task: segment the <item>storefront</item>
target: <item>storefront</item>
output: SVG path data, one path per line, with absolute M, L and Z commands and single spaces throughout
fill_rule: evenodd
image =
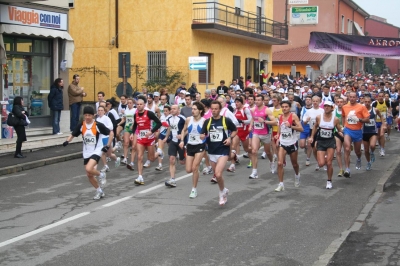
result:
M 0 57 L 2 65 L 1 72 L 1 99 L 10 102 L 17 96 L 23 97 L 26 111 L 31 115 L 31 127 L 38 127 L 51 126 L 51 112 L 48 106 L 47 98 L 52 84 L 57 77 L 68 77 L 67 69 L 72 65 L 72 55 L 74 48 L 73 40 L 68 33 L 68 10 L 60 9 L 43 10 L 35 9 L 20 6 L 0 5 Z M 69 81 L 64 79 L 64 98 L 68 100 L 68 96 L 66 91 Z M 69 109 L 66 104 L 64 109 Z

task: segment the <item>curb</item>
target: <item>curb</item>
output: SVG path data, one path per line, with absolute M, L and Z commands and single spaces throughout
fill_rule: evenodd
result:
M 1 168 L 0 169 L 0 176 L 19 172 L 31 169 L 53 164 L 70 160 L 82 158 L 82 152 L 78 152 L 70 154 L 40 160 L 26 163 L 22 164 L 15 164 L 17 165 Z
M 398 155 L 396 160 L 390 166 L 382 176 L 379 180 L 376 187 L 374 191 L 363 208 L 353 224 L 349 229 L 341 233 L 340 237 L 334 240 L 328 247 L 325 251 L 323 255 L 320 256 L 318 260 L 313 263 L 313 266 L 327 266 L 334 255 L 339 249 L 350 233 L 360 230 L 366 219 L 373 208 L 380 198 L 384 191 L 385 185 L 390 177 L 393 173 L 399 163 L 400 155 Z

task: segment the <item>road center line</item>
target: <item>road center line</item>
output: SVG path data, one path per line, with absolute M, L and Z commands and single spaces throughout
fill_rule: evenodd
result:
M 27 173 L 23 174 L 20 174 L 8 176 L 2 177 L 1 176 L 0 180 L 2 180 L 13 177 L 25 176 L 26 174 Z

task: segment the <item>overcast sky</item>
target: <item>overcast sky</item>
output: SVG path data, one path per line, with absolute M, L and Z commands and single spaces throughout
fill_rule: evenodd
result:
M 358 5 L 368 13 L 371 15 L 375 15 L 381 17 L 386 18 L 388 23 L 392 24 L 398 27 L 400 27 L 400 22 L 398 12 L 400 9 L 400 1 L 398 0 L 352 0 Z

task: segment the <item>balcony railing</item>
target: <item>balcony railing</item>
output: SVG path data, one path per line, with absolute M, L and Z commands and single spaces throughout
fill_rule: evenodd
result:
M 288 40 L 288 28 L 287 24 L 281 23 L 253 13 L 244 11 L 239 8 L 235 8 L 214 2 L 194 2 L 193 15 L 193 24 L 213 23 L 237 29 L 270 37 L 284 40 Z

